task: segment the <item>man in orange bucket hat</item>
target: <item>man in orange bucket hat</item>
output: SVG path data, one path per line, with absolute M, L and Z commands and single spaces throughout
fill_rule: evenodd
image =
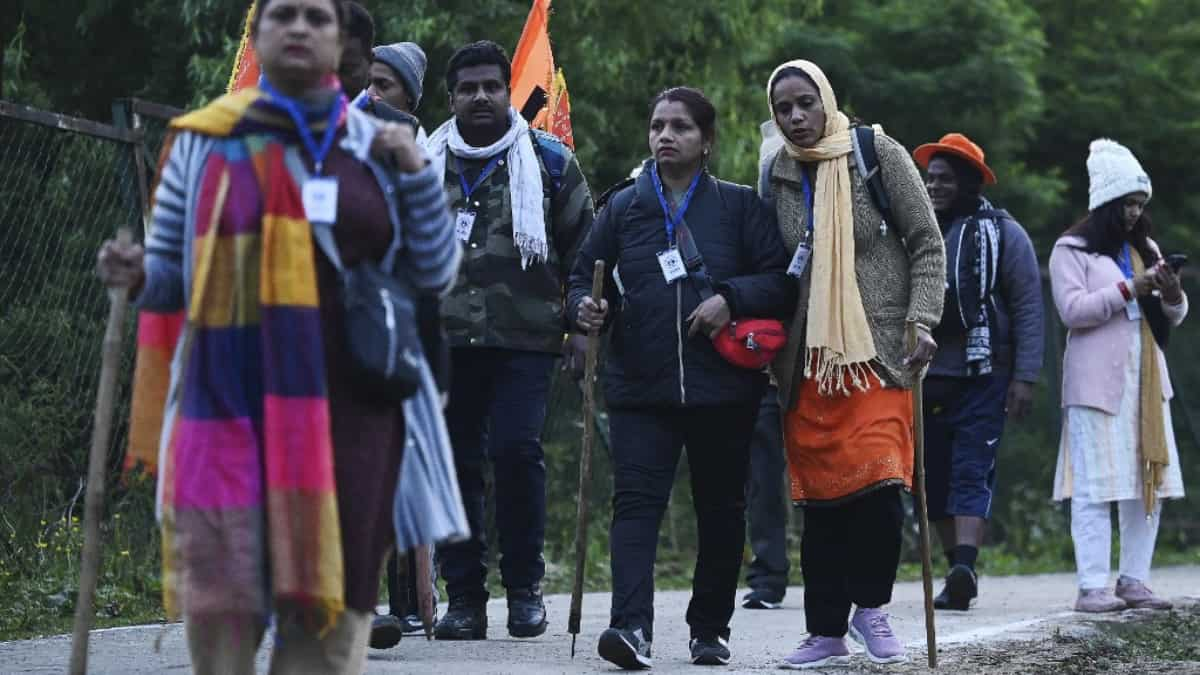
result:
M 944 588 L 935 600 L 935 608 L 967 611 L 979 591 L 975 564 L 993 506 L 997 451 L 1006 419 L 1019 419 L 1028 413 L 1043 357 L 1043 304 L 1036 253 L 1025 229 L 1006 211 L 996 208 L 982 195 L 983 186 L 997 183 L 995 173 L 986 163 L 983 149 L 962 133 L 948 133 L 937 142 L 919 146 L 913 153 L 917 164 L 925 170 L 926 186 L 945 239 L 947 279 L 943 318 L 932 334 L 939 347 L 925 381 L 924 399 L 926 466 L 929 519 L 935 524 L 950 568 Z

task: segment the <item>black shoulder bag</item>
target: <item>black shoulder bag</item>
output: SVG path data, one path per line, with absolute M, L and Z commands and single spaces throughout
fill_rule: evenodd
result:
M 384 401 L 398 404 L 418 391 L 421 379 L 421 366 L 424 356 L 418 327 L 416 292 L 406 275 L 394 273 L 396 243 L 379 265 L 367 260 L 349 269 L 344 267 L 330 226 L 313 224 L 314 238 L 338 272 L 340 277 L 347 345 L 357 376 L 369 394 Z

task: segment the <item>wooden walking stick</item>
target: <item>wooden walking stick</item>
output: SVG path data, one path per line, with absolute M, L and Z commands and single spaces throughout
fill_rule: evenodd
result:
M 583 426 L 577 511 L 575 571 L 567 630 L 571 633 L 571 659 L 575 656 L 576 639 L 580 630 L 584 577 L 586 564 L 589 505 L 587 496 L 591 473 L 591 458 L 594 441 L 594 384 L 599 344 L 599 330 L 593 329 L 588 331 L 583 388 Z M 603 260 L 595 260 L 591 297 L 596 304 L 600 304 L 603 292 L 605 264 Z
M 101 369 L 94 415 L 94 424 L 89 459 L 85 500 L 84 539 L 69 672 L 73 675 L 81 675 L 86 672 L 89 634 L 93 612 L 94 597 L 97 584 L 100 550 L 100 522 L 103 512 L 107 453 L 110 443 L 115 404 L 115 394 L 122 352 L 122 341 L 128 304 L 129 288 L 113 287 L 108 289 L 110 308 L 103 340 Z M 127 245 L 133 242 L 129 228 L 119 228 L 117 235 L 118 242 Z
M 914 485 L 915 507 L 919 528 L 919 546 L 921 557 L 928 664 L 931 669 L 937 669 L 936 634 L 933 601 L 932 560 L 928 517 L 924 459 L 923 372 L 917 374 L 912 390 L 914 413 Z M 917 331 L 916 324 L 910 322 L 907 327 L 907 341 L 910 352 L 917 346 Z
M 433 622 L 435 610 L 435 604 L 433 598 L 433 590 L 432 553 L 428 544 L 424 544 L 416 547 L 411 554 L 416 555 L 415 566 L 418 611 L 420 615 L 427 640 L 433 640 Z

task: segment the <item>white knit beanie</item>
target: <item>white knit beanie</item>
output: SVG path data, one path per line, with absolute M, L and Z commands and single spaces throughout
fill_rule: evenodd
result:
M 1152 194 L 1152 187 L 1150 179 L 1140 163 L 1128 148 L 1110 139 L 1101 138 L 1093 141 L 1089 147 L 1090 152 L 1086 163 L 1089 176 L 1089 212 L 1113 200 L 1135 192 L 1144 192 L 1148 199 Z

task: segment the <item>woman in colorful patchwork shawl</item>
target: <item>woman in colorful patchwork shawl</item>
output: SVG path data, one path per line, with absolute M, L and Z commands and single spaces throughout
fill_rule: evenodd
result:
M 260 0 L 250 33 L 265 76 L 260 86 L 236 92 L 172 122 L 173 139 L 164 156 L 146 248 L 107 243 L 99 254 L 99 273 L 109 285 L 128 287 L 142 311 L 130 452 L 158 471 L 164 559 L 164 600 L 169 616 L 183 616 L 194 669 L 199 673 L 254 673 L 254 653 L 272 616 L 278 633 L 270 672 L 361 673 L 383 555 L 394 540 L 391 509 L 407 430 L 402 406 L 367 397 L 350 370 L 338 273 L 311 236 L 314 223 L 330 223 L 345 267 L 365 261 L 396 260 L 422 292 L 443 292 L 454 281 L 459 253 L 438 177 L 407 129 L 380 123 L 348 106 L 335 75 L 345 16 L 343 0 Z M 183 310 L 184 322 L 178 344 L 156 339 L 153 317 Z
M 1153 193 L 1149 175 L 1128 148 L 1107 138 L 1092 141 L 1086 164 L 1089 177 L 1089 214 L 1056 241 L 1049 263 L 1053 299 L 1068 334 L 1063 366 L 1062 394 L 1063 422 L 1053 498 L 1071 500 L 1071 526 L 1079 588 L 1075 610 L 1087 612 L 1115 611 L 1127 608 L 1169 609 L 1172 604 L 1149 591 L 1148 583 L 1163 500 L 1185 496 L 1169 403 L 1174 394 L 1164 353 L 1170 327 L 1180 325 L 1189 309 L 1178 275 L 1164 262 L 1145 209 Z M 1111 513 L 1113 501 L 1118 506 L 1120 538 L 1119 575 L 1114 588 L 1110 583 Z
M 904 513 L 900 493 L 911 486 L 914 456 L 912 385 L 937 348 L 929 332 L 941 317 L 945 269 L 943 240 L 918 171 L 904 147 L 875 128 L 874 147 L 893 217 L 885 222 L 872 203 L 865 180 L 856 169 L 856 136 L 821 68 L 805 60 L 780 65 L 768 81 L 769 106 L 783 146 L 764 162 L 763 191 L 774 203 L 784 244 L 793 261 L 788 270 L 798 283 L 799 297 L 787 344 L 773 365 L 785 413 L 784 430 L 794 501 L 804 506 L 805 528 L 801 544 L 808 637 L 781 665 L 787 668 L 807 668 L 844 663 L 849 657 L 846 633 L 864 642 L 869 658 L 879 662 L 903 660 L 906 656 L 881 607 L 889 603 L 899 561 Z M 914 347 L 904 344 L 910 323 L 918 337 Z

